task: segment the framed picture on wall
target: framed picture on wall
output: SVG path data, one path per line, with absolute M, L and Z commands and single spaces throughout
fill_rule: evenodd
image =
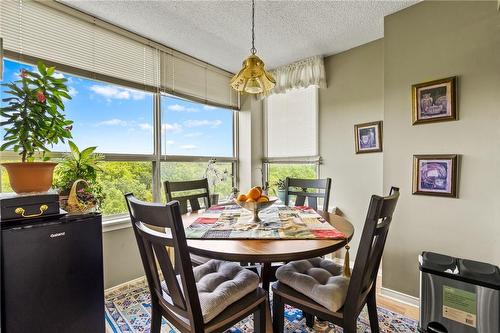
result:
M 414 155 L 413 172 L 413 194 L 452 197 L 458 197 L 457 187 L 458 185 L 458 155 L 454 154 L 448 155 Z
M 457 120 L 456 91 L 456 85 L 457 77 L 451 77 L 438 80 L 412 85 L 412 116 L 413 124 L 419 124 L 442 121 Z
M 355 134 L 355 148 L 356 154 L 364 153 L 381 152 L 382 150 L 382 121 L 373 122 L 358 124 L 354 126 Z

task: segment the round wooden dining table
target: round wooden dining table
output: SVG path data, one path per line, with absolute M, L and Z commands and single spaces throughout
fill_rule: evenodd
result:
M 302 239 L 288 239 L 284 240 L 274 239 L 227 239 L 222 240 L 206 239 L 188 239 L 187 241 L 190 252 L 203 257 L 228 261 L 258 263 L 262 264 L 261 271 L 262 286 L 265 290 L 269 290 L 273 262 L 285 262 L 304 259 L 321 256 L 335 252 L 345 246 L 352 238 L 354 231 L 353 225 L 346 219 L 338 215 L 321 211 L 317 212 L 337 229 L 346 235 L 346 239 L 332 240 L 334 239 L 310 239 L 306 240 Z M 183 223 L 185 227 L 189 226 L 201 215 L 201 211 L 183 215 Z

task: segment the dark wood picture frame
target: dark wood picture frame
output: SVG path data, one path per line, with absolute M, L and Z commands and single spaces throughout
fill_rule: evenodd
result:
M 412 179 L 413 187 L 413 194 L 417 195 L 421 195 L 436 196 L 458 198 L 458 161 L 459 155 L 455 154 L 432 154 L 428 155 L 413 155 L 413 175 Z M 420 160 L 449 160 L 450 169 L 446 171 L 451 173 L 450 177 L 450 190 L 445 192 L 434 191 L 430 190 L 422 190 L 419 185 L 420 181 Z
M 372 153 L 377 152 L 383 152 L 383 121 L 376 121 L 374 122 L 370 122 L 358 124 L 354 125 L 355 139 L 355 150 L 356 154 Z M 360 143 L 359 130 L 363 128 L 368 128 L 371 127 L 376 127 L 377 136 L 376 137 L 376 142 L 379 144 L 374 148 L 364 148 L 360 147 Z
M 457 103 L 457 76 L 456 76 L 446 78 L 422 83 L 412 85 L 412 123 L 413 125 L 437 122 L 458 120 Z M 449 85 L 449 104 L 450 112 L 445 115 L 426 118 L 421 118 L 420 111 L 420 107 L 419 92 L 427 88 L 431 89 L 431 87 L 436 86 L 446 86 Z M 435 102 L 431 98 L 431 103 Z M 434 87 L 435 90 L 440 87 Z

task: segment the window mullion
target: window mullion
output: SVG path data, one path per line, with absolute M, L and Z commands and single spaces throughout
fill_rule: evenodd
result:
M 158 91 L 154 96 L 154 115 L 153 119 L 154 137 L 154 160 L 152 164 L 153 172 L 153 197 L 154 201 L 159 202 L 161 201 L 161 192 L 162 188 L 161 179 L 161 167 L 160 163 L 161 157 L 161 95 Z

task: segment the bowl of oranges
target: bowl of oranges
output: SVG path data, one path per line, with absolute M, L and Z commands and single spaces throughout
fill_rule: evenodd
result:
M 252 188 L 245 194 L 240 194 L 235 201 L 238 205 L 247 210 L 253 213 L 253 218 L 249 222 L 262 222 L 258 215 L 259 211 L 269 207 L 275 202 L 277 201 L 277 198 L 270 198 L 266 195 L 264 195 L 261 187 L 257 186 Z

